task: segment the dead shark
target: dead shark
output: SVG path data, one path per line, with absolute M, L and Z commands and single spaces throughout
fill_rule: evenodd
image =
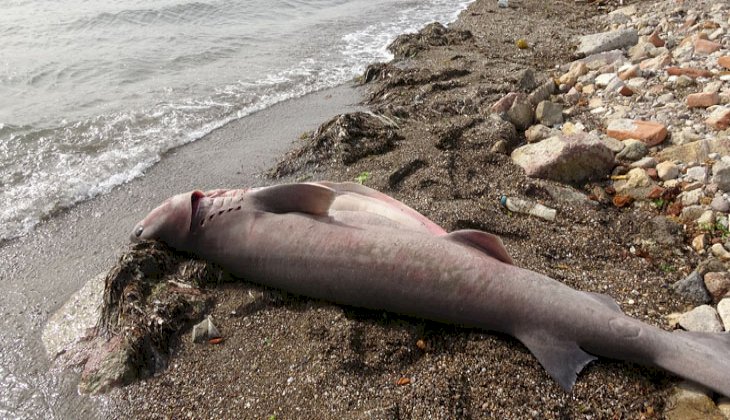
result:
M 133 239 L 155 239 L 218 264 L 235 275 L 250 281 L 311 297 L 348 305 L 395 312 L 437 321 L 481 328 L 513 335 L 526 346 L 551 376 L 566 390 L 571 390 L 581 369 L 600 356 L 659 367 L 730 397 L 730 333 L 668 332 L 625 315 L 614 300 L 606 295 L 576 290 L 546 276 L 515 265 L 498 237 L 477 230 L 462 230 L 443 235 L 394 223 L 373 223 L 367 210 L 363 219 L 339 220 L 331 215 L 338 193 L 333 183 L 279 185 L 228 196 L 209 197 L 198 191 L 175 196 L 150 213 L 133 231 Z

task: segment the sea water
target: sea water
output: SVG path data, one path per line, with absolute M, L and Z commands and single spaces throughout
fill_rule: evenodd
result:
M 172 0 L 0 0 L 0 203 L 0 242 L 32 231 L 37 223 L 55 212 L 108 191 L 143 174 L 170 149 L 198 139 L 217 127 L 283 100 L 343 83 L 360 74 L 369 63 L 392 58 L 386 47 L 398 34 L 413 31 L 432 21 L 449 22 L 467 5 L 467 0 L 222 0 L 198 1 Z

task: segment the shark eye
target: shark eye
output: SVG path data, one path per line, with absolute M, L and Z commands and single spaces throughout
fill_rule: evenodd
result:
M 134 235 L 137 237 L 140 237 L 144 230 L 144 228 L 142 225 L 138 225 L 135 229 L 134 231 Z

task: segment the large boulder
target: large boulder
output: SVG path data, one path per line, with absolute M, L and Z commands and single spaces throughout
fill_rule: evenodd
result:
M 614 166 L 614 156 L 611 151 L 599 138 L 582 133 L 578 133 L 570 135 L 557 135 L 544 140 L 538 143 L 525 145 L 514 150 L 511 156 L 514 162 L 525 170 L 526 174 L 531 177 L 549 179 L 569 183 L 578 183 L 606 176 Z

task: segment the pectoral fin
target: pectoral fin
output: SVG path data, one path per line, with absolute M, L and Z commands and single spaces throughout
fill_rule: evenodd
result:
M 581 349 L 576 342 L 569 340 L 564 340 L 554 336 L 547 331 L 533 330 L 528 332 L 516 335 L 517 337 L 530 351 L 538 360 L 551 377 L 566 391 L 570 391 L 575 383 L 578 373 L 588 364 L 597 358 Z
M 460 230 L 451 233 L 446 236 L 447 239 L 469 246 L 494 258 L 507 264 L 514 265 L 514 262 L 508 253 L 499 237 L 488 233 L 476 230 Z
M 255 206 L 261 210 L 273 213 L 282 213 L 297 212 L 315 215 L 326 215 L 336 195 L 335 191 L 330 188 L 321 185 L 309 184 L 283 184 L 253 191 L 247 194 L 252 200 Z
M 592 292 L 585 292 L 593 299 L 607 307 L 612 310 L 619 313 L 624 313 L 620 307 L 615 300 L 611 297 L 605 294 Z

